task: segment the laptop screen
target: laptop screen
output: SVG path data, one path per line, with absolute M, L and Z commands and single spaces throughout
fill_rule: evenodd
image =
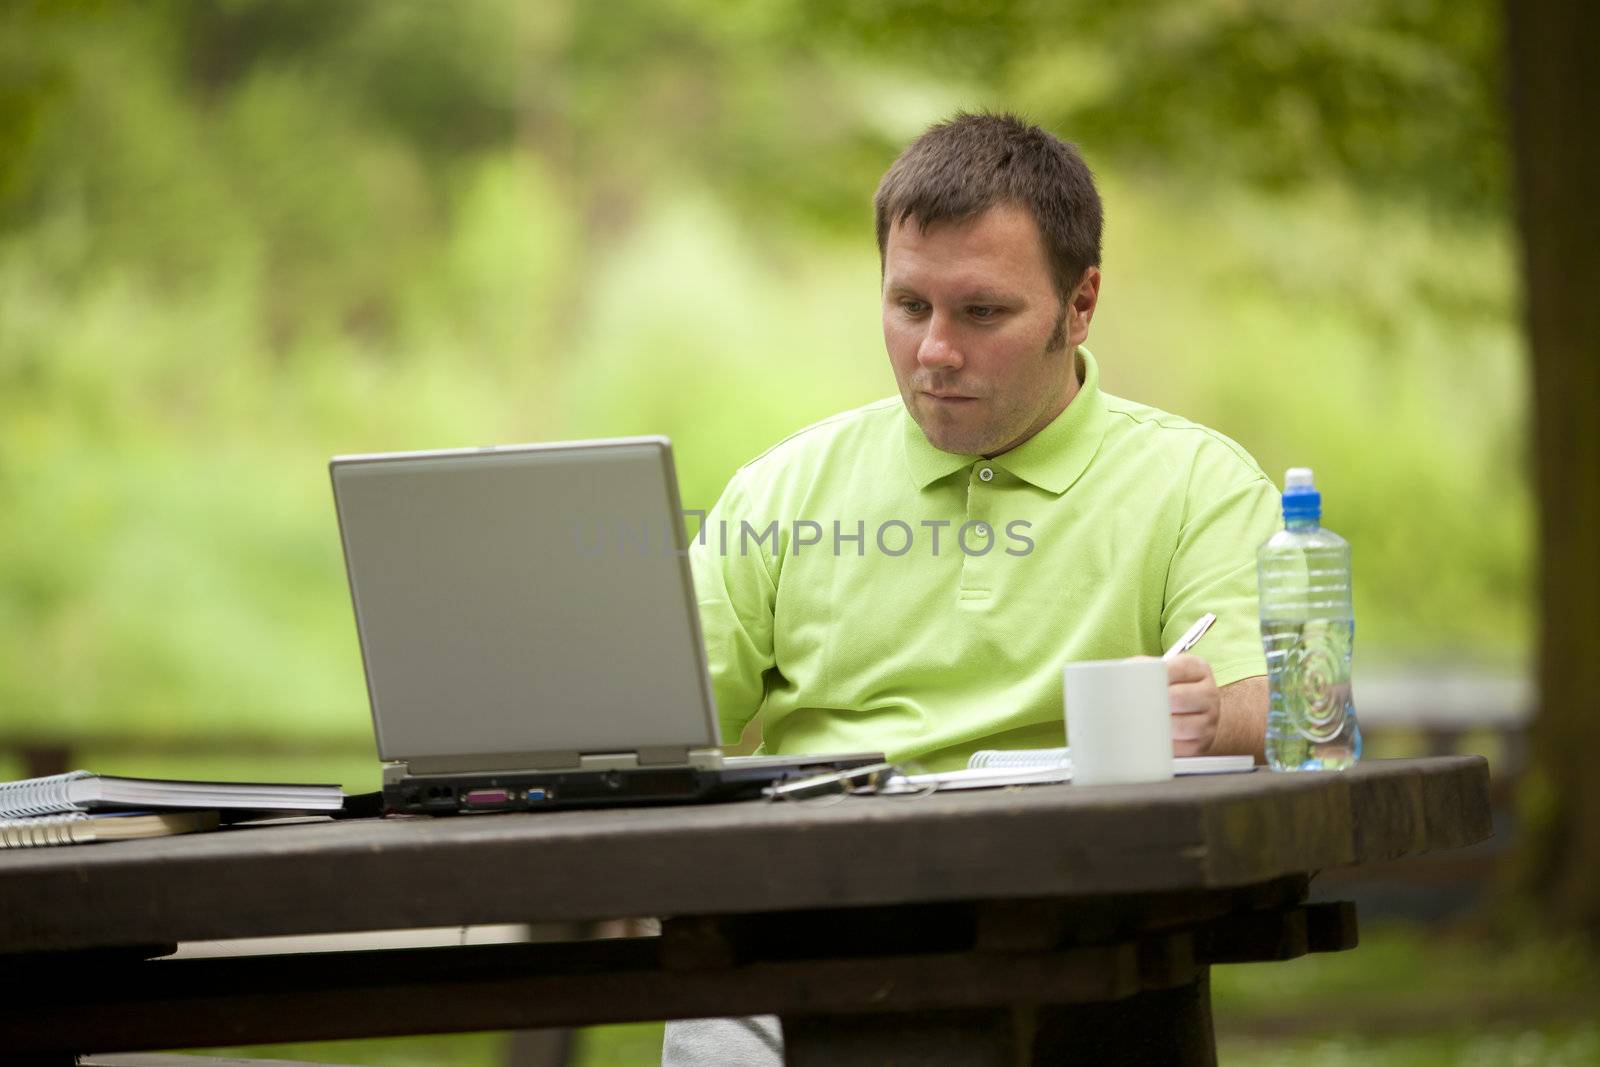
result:
M 669 443 L 661 437 L 443 452 L 337 457 L 330 468 L 381 759 L 462 758 L 482 767 L 484 757 L 527 752 L 626 752 L 649 746 L 712 747 L 717 737 Z

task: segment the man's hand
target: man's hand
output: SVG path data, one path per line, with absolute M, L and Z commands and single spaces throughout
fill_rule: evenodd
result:
M 1260 763 L 1264 760 L 1265 729 L 1269 696 L 1266 677 L 1261 676 L 1246 678 L 1219 689 L 1208 662 L 1194 655 L 1180 655 L 1167 663 L 1168 687 L 1175 756 L 1250 754 Z
M 1180 757 L 1210 754 L 1218 733 L 1222 710 L 1222 697 L 1208 662 L 1197 656 L 1186 654 L 1175 657 L 1166 663 L 1174 755 Z

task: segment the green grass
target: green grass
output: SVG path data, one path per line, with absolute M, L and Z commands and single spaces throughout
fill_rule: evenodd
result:
M 631 1067 L 660 1063 L 663 1023 L 646 1023 L 630 1025 L 593 1028 L 582 1032 L 576 1047 L 572 1067 Z
M 503 1033 L 470 1033 L 462 1034 L 345 1041 L 278 1044 L 202 1050 L 211 1055 L 293 1060 L 378 1067 L 499 1067 L 507 1058 L 510 1036 Z M 660 1063 L 663 1023 L 586 1028 L 577 1034 L 569 1067 L 630 1067 Z
M 1600 1000 L 1600 966 L 1578 946 L 1527 938 L 1508 940 L 1455 936 L 1411 926 L 1379 925 L 1362 932 L 1362 945 L 1353 952 L 1311 955 L 1295 961 L 1216 968 L 1213 974 L 1213 1004 L 1221 1063 L 1249 1067 L 1289 1064 L 1322 1067 L 1405 1065 L 1409 1067 L 1600 1064 L 1600 1025 L 1594 1020 Z
M 1219 1063 L 1227 1067 L 1576 1067 L 1600 1063 L 1600 1027 L 1589 1024 L 1575 1027 L 1523 1028 L 1489 1031 L 1465 1028 L 1452 1032 L 1381 1038 L 1351 1035 L 1289 1040 L 1225 1039 L 1219 1042 Z
M 1287 962 L 1220 967 L 1214 970 L 1213 1001 L 1220 1028 L 1229 1023 L 1260 1025 L 1297 1019 L 1302 1029 L 1333 1033 L 1342 1015 L 1331 1015 L 1332 1025 L 1316 1025 L 1319 1005 L 1338 1003 L 1366 1021 L 1378 1017 L 1401 1024 L 1407 1019 L 1436 1017 L 1455 1020 L 1464 1014 L 1479 1019 L 1551 1012 L 1558 1019 L 1576 1004 L 1600 1004 L 1600 966 L 1575 943 L 1556 943 L 1534 938 L 1506 939 L 1451 935 L 1411 925 L 1385 924 L 1362 930 L 1360 947 L 1348 952 L 1311 955 Z
M 295 1060 L 326 1064 L 371 1065 L 375 1067 L 498 1067 L 506 1058 L 507 1035 L 499 1033 L 459 1034 L 325 1042 L 295 1043 L 232 1047 L 190 1051 L 225 1057 Z

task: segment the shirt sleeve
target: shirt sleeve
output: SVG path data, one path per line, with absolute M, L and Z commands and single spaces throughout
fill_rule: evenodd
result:
M 765 693 L 767 672 L 775 668 L 774 641 L 775 579 L 764 549 L 758 543 L 752 551 L 742 552 L 737 548 L 740 521 L 746 518 L 750 507 L 738 471 L 704 521 L 701 532 L 691 547 L 690 558 L 713 693 L 724 744 L 736 744 L 748 722 L 759 712 Z
M 1206 611 L 1217 614 L 1216 622 L 1192 651 L 1209 662 L 1218 687 L 1268 673 L 1259 633 L 1256 564 L 1256 551 L 1278 528 L 1278 495 L 1272 483 L 1260 474 L 1222 493 L 1191 492 L 1191 501 L 1169 569 L 1161 623 L 1164 647 L 1169 647 Z

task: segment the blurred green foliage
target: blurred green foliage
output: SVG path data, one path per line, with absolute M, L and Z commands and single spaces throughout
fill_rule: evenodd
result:
M 1355 543 L 1363 658 L 1473 657 L 1515 668 L 1527 651 L 1529 526 L 1524 385 L 1506 204 L 1495 7 L 1487 0 L 1277 4 L 1259 0 L 1140 0 L 1125 5 L 677 0 L 576 3 L 261 0 L 19 3 L 0 5 L 0 735 L 292 733 L 358 749 L 368 736 L 364 689 L 324 467 L 334 453 L 650 432 L 675 438 L 686 507 L 709 506 L 733 467 L 801 424 L 894 391 L 879 337 L 870 194 L 906 139 L 958 107 L 1018 108 L 1081 143 L 1109 204 L 1103 304 L 1090 339 L 1109 388 L 1210 423 L 1244 443 L 1275 476 L 1291 463 L 1317 466 L 1330 524 Z

